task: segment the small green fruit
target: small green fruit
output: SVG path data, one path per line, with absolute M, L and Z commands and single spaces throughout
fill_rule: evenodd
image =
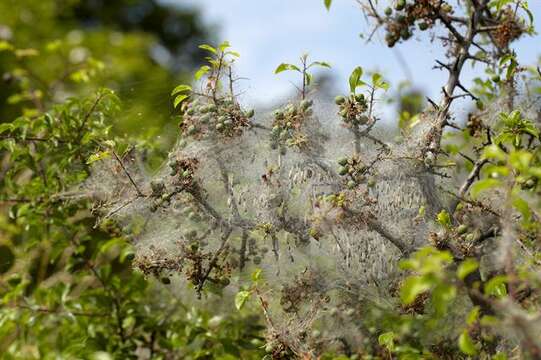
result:
M 406 4 L 406 1 L 404 0 L 397 0 L 395 6 L 395 10 L 400 11 L 404 9 Z
M 386 16 L 391 16 L 393 11 L 391 7 L 387 7 L 384 12 Z
M 357 184 L 356 183 L 354 180 L 349 180 L 347 184 L 347 186 L 350 190 L 351 189 L 355 188 Z
M 340 95 L 341 96 L 336 96 L 335 99 L 335 103 L 338 105 L 340 105 L 344 103 L 346 99 L 345 97 Z
M 341 158 L 338 160 L 338 164 L 342 166 L 345 166 L 348 162 L 348 158 L 344 157 L 345 158 Z
M 464 224 L 462 224 L 457 227 L 457 233 L 461 235 L 466 233 L 468 229 L 468 226 Z
M 369 122 L 369 118 L 365 115 L 360 115 L 362 116 L 359 116 L 357 120 L 360 125 L 365 125 Z
M 441 5 L 441 10 L 446 13 L 448 13 L 452 12 L 453 9 L 451 5 L 445 3 Z
M 165 186 L 162 180 L 152 180 L 150 183 L 151 188 L 153 192 L 157 194 L 158 193 L 162 192 Z
M 301 101 L 300 106 L 303 110 L 307 110 L 309 108 L 313 105 L 313 101 L 311 100 L 306 100 L 306 99 Z
M 426 22 L 421 22 L 420 24 L 419 22 L 419 26 L 418 24 L 420 30 L 423 31 L 427 30 L 429 26 L 428 25 Z
M 339 171 L 339 175 L 343 176 L 347 174 L 348 172 L 348 168 L 343 166 L 341 168 L 340 166 L 338 173 Z
M 209 114 L 204 114 L 204 115 L 200 117 L 199 121 L 202 123 L 208 123 L 210 120 L 212 116 Z
M 408 28 L 404 28 L 402 29 L 400 34 L 403 40 L 407 40 L 411 37 L 411 33 Z

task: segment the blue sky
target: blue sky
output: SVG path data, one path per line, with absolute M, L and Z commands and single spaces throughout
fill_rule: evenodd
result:
M 238 74 L 249 79 L 241 87 L 245 92 L 244 101 L 267 104 L 283 98 L 291 93 L 294 77 L 282 74 L 274 75 L 273 71 L 280 62 L 296 62 L 301 53 L 308 52 L 313 60 L 329 61 L 333 67 L 331 73 L 335 76 L 340 89 L 346 92 L 348 76 L 354 67 L 360 65 L 367 71 L 380 71 L 394 85 L 407 79 L 430 96 L 437 99 L 446 74 L 438 70 L 432 70 L 435 58 L 444 59 L 443 53 L 437 42 L 430 44 L 425 33 L 420 38 L 398 45 L 391 49 L 384 45 L 383 34 L 378 34 L 372 43 L 367 43 L 358 34 L 367 33 L 371 30 L 355 0 L 334 0 L 330 13 L 324 8 L 322 0 L 166 0 L 172 3 L 200 8 L 205 23 L 216 26 L 218 39 L 230 41 L 234 49 L 242 53 L 237 65 Z M 513 44 L 522 63 L 533 64 L 541 54 L 541 37 L 537 35 Z M 536 28 L 541 30 L 541 0 L 530 0 L 530 8 L 536 17 Z M 399 56 L 404 59 L 407 66 L 400 65 Z M 472 76 L 470 72 L 465 74 L 465 82 Z

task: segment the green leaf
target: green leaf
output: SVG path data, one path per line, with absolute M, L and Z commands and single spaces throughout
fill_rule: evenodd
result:
M 228 48 L 232 46 L 230 45 L 229 41 L 223 41 L 219 46 L 219 48 L 222 52 Z
M 383 81 L 383 79 L 382 75 L 378 73 L 374 73 L 372 76 L 372 84 L 374 88 L 380 88 L 385 90 L 385 91 L 389 89 L 389 85 L 387 82 Z
M 449 306 L 456 296 L 456 288 L 455 286 L 443 283 L 439 283 L 434 289 L 432 293 L 432 302 L 437 314 L 441 316 L 445 314 Z
M 6 41 L 0 41 L 0 52 L 5 51 L 10 51 L 14 50 L 14 48 L 11 44 Z
M 196 80 L 200 80 L 204 75 L 210 71 L 210 67 L 206 65 L 204 65 L 200 67 L 194 75 L 194 77 Z
M 178 93 L 183 92 L 190 91 L 192 90 L 191 86 L 187 85 L 184 85 L 182 84 L 177 86 L 172 90 L 171 95 L 172 96 L 173 96 Z
M 284 71 L 291 70 L 295 71 L 302 72 L 298 67 L 292 64 L 282 63 L 275 69 L 274 73 L 277 74 L 278 74 Z
M 363 73 L 363 71 L 362 67 L 358 66 L 352 72 L 349 78 L 349 82 L 350 88 L 351 93 L 355 93 L 356 88 L 361 85 L 360 84 L 360 79 Z
M 217 50 L 213 47 L 207 44 L 206 44 L 199 45 L 199 48 L 205 50 L 206 50 L 214 54 L 217 54 Z
M 311 84 L 313 76 L 310 73 L 306 72 L 305 75 L 305 81 L 307 86 L 309 86 Z
M 236 294 L 235 299 L 235 308 L 236 306 L 237 310 L 241 310 L 242 308 L 245 304 L 249 297 L 250 297 L 251 293 L 250 291 L 240 291 Z
M 394 340 L 395 334 L 391 331 L 392 332 L 387 332 L 380 335 L 379 334 L 378 341 L 379 345 L 383 346 L 388 350 L 392 352 L 394 349 Z
M 402 301 L 405 305 L 409 305 L 416 300 L 417 296 L 431 289 L 432 284 L 427 277 L 421 276 L 412 276 L 406 279 L 400 290 L 400 297 Z
M 491 295 L 496 297 L 501 298 L 507 295 L 506 283 L 508 279 L 506 275 L 497 275 L 492 278 L 485 284 L 484 289 L 484 293 L 487 295 Z
M 232 50 L 226 52 L 226 54 L 228 54 L 238 58 L 239 56 L 240 58 L 240 53 L 239 53 L 235 51 L 230 51 Z
M 439 224 L 447 228 L 450 228 L 451 226 L 451 219 L 449 214 L 446 210 L 442 210 L 441 212 L 437 214 L 437 218 L 436 219 Z
M 253 282 L 256 282 L 260 280 L 262 272 L 262 269 L 258 268 L 256 269 L 255 269 L 251 276 Z
M 513 1 L 514 0 L 493 0 L 489 3 L 489 7 L 495 7 L 497 11 L 499 11 L 505 6 Z
M 493 356 L 492 356 L 491 360 L 507 360 L 508 358 L 506 354 L 501 352 L 499 353 L 498 353 Z
M 461 262 L 457 270 L 457 276 L 460 280 L 464 280 L 469 274 L 476 270 L 479 266 L 478 262 L 474 259 L 472 258 L 468 258 Z
M 476 354 L 477 352 L 475 345 L 469 335 L 467 331 L 468 330 L 464 330 L 459 337 L 458 342 L 459 347 L 462 352 L 467 355 L 472 356 Z
M 528 170 L 533 154 L 527 151 L 521 150 L 517 151 L 514 151 L 510 154 L 509 159 L 509 163 L 516 169 L 522 172 L 524 172 Z
M 112 154 L 108 151 L 101 151 L 94 154 L 90 155 L 86 162 L 87 164 L 91 164 L 97 161 L 105 159 L 110 157 L 111 155 Z
M 332 4 L 332 0 L 324 0 L 324 4 L 327 10 L 330 10 L 330 8 Z
M 176 97 L 174 101 L 174 108 L 177 108 L 179 104 L 183 102 L 183 101 L 189 97 L 189 95 L 183 94 L 181 94 Z
M 122 245 L 124 242 L 125 241 L 121 238 L 116 237 L 109 240 L 102 244 L 99 249 L 100 253 L 106 253 L 112 249 L 113 248 Z
M 482 157 L 486 159 L 496 159 L 502 161 L 506 160 L 506 153 L 498 146 L 494 144 L 491 144 L 483 149 L 483 153 Z
M 512 202 L 513 206 L 520 212 L 522 216 L 524 221 L 529 221 L 531 217 L 531 213 L 529 205 L 527 201 L 518 196 L 514 196 Z
M 472 198 L 476 198 L 481 192 L 501 185 L 501 181 L 496 179 L 488 178 L 487 179 L 483 179 L 478 181 L 474 183 L 470 190 L 470 194 Z
M 331 65 L 329 63 L 325 62 L 316 61 L 312 63 L 311 63 L 309 67 L 314 66 L 318 66 L 327 68 L 331 68 Z
M 467 317 L 466 322 L 468 325 L 472 325 L 478 320 L 480 313 L 480 307 L 478 306 L 474 306 L 472 310 L 469 313 Z
M 0 125 L 0 134 L 1 134 L 7 131 L 11 131 L 12 129 L 12 124 L 10 123 L 3 123 L 1 124 Z

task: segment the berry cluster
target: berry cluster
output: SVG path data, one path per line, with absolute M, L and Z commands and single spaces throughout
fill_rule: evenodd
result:
M 168 164 L 171 169 L 170 176 L 175 177 L 174 186 L 175 186 L 174 190 L 167 193 L 165 183 L 161 180 L 153 180 L 150 185 L 152 190 L 151 197 L 153 200 L 150 209 L 151 212 L 155 212 L 162 206 L 166 207 L 170 205 L 172 196 L 184 190 L 193 188 L 194 184 L 194 173 L 197 166 L 197 159 L 192 158 L 188 159 L 176 159 L 173 157 L 169 159 Z
M 233 268 L 237 268 L 242 269 L 247 263 L 251 261 L 255 265 L 260 265 L 264 258 L 267 254 L 269 252 L 269 248 L 265 246 L 258 246 L 256 239 L 252 237 L 249 237 L 242 243 L 240 248 L 234 249 L 235 255 L 232 255 L 229 260 L 230 264 Z
M 139 255 L 134 259 L 133 266 L 137 268 L 146 276 L 152 276 L 161 279 L 162 283 L 167 284 L 171 283 L 168 274 L 182 271 L 182 260 L 178 257 L 171 257 L 162 249 L 158 249 L 151 245 L 150 249 L 152 253 L 148 254 Z
M 282 287 L 280 297 L 280 304 L 286 313 L 297 313 L 300 311 L 302 306 L 311 295 L 317 294 L 322 295 L 324 291 L 324 287 L 323 285 L 325 282 L 321 275 L 311 271 L 307 271 L 296 277 L 290 284 L 286 284 Z
M 368 116 L 365 113 L 368 107 L 367 102 L 363 94 L 352 94 L 348 97 L 342 96 L 338 96 L 335 98 L 335 102 L 339 107 L 339 111 L 338 113 L 342 118 L 347 127 L 355 127 L 368 124 L 370 120 Z
M 485 127 L 480 116 L 473 113 L 469 113 L 468 116 L 468 121 L 467 119 L 466 127 L 470 135 L 476 137 L 481 136 L 482 133 Z
M 241 134 L 243 129 L 250 126 L 250 120 L 254 115 L 254 110 L 243 111 L 240 107 L 238 103 L 228 98 L 210 102 L 202 103 L 197 99 L 191 102 L 183 103 L 182 112 L 182 121 L 180 125 L 183 134 L 200 138 L 204 138 L 210 135 L 218 134 L 229 137 Z
M 407 3 L 406 0 L 397 0 L 395 4 L 394 10 L 389 7 L 385 9 L 386 20 L 387 28 L 386 26 L 387 33 L 385 38 L 389 47 L 393 47 L 400 39 L 405 40 L 409 39 L 412 34 L 412 29 L 417 21 L 420 30 L 424 31 L 432 27 L 436 19 L 441 16 L 445 16 L 452 13 L 453 9 L 450 5 L 443 1 L 439 0 L 417 0 L 412 3 Z
M 285 152 L 286 146 L 295 146 L 302 147 L 307 142 L 303 135 L 299 131 L 305 119 L 313 114 L 312 106 L 314 102 L 311 100 L 303 100 L 297 104 L 289 104 L 283 109 L 275 111 L 273 126 L 271 133 L 271 147 L 274 149 L 280 148 L 281 151 Z
M 194 158 L 180 159 L 173 156 L 169 158 L 168 165 L 171 169 L 170 176 L 175 177 L 177 174 L 179 178 L 178 185 L 182 184 L 187 185 L 192 184 L 193 176 L 198 164 L 198 160 Z
M 354 156 L 350 158 L 345 157 L 338 160 L 338 163 L 340 166 L 338 170 L 339 175 L 345 177 L 347 180 L 347 187 L 351 189 L 355 188 L 366 180 L 366 176 L 369 169 L 369 167 L 364 164 L 357 156 Z M 374 185 L 373 179 L 368 179 L 367 184 L 370 187 Z
M 169 206 L 172 195 L 166 192 L 166 186 L 162 180 L 153 180 L 150 184 L 152 192 L 151 197 L 153 199 L 152 203 L 150 207 L 150 211 L 153 212 L 157 211 L 158 208 L 162 206 Z
M 495 45 L 501 49 L 504 49 L 508 47 L 509 43 L 518 38 L 524 33 L 525 27 L 517 17 L 514 10 L 509 7 L 504 10 L 498 25 L 490 33 Z
M 213 261 L 214 258 L 213 252 L 203 252 L 199 246 L 198 242 L 193 241 L 187 246 L 182 246 L 183 250 L 183 256 L 184 272 L 188 281 L 190 281 L 194 286 L 198 286 L 206 281 L 212 284 L 215 288 L 222 289 L 229 285 L 232 269 L 228 262 L 222 260 L 229 258 L 230 248 L 227 244 L 224 248 L 217 261 Z M 213 262 L 214 262 L 211 273 L 207 274 L 205 270 Z

